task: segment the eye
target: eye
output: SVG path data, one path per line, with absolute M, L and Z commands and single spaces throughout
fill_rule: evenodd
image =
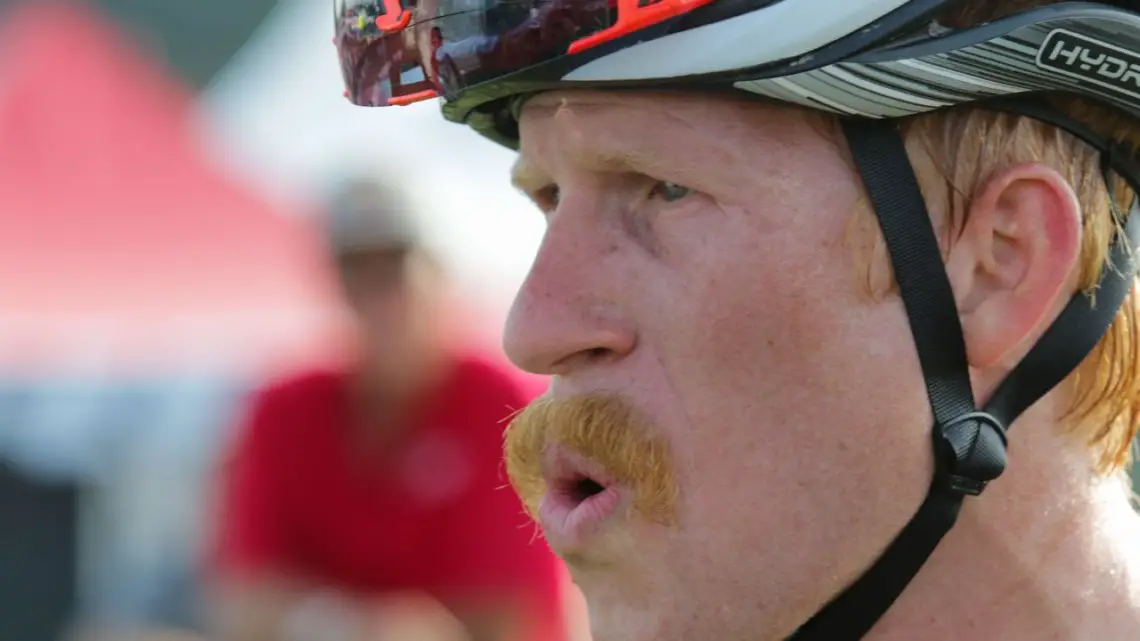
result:
M 690 188 L 666 181 L 661 181 L 656 184 L 650 193 L 650 197 L 655 197 L 663 200 L 668 203 L 674 202 L 682 199 L 692 192 Z

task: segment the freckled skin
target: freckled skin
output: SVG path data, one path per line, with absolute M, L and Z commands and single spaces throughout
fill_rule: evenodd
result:
M 665 432 L 675 451 L 680 492 L 680 525 L 673 530 L 642 524 L 624 552 L 629 571 L 574 574 L 592 604 L 597 640 L 666 638 L 692 628 L 706 638 L 744 636 L 760 617 L 778 631 L 799 624 L 905 522 L 924 495 L 929 458 L 925 399 L 905 317 L 898 305 L 870 305 L 852 288 L 850 251 L 841 242 L 858 194 L 857 178 L 831 143 L 798 112 L 728 101 L 644 96 L 612 101 L 593 94 L 576 99 L 532 102 L 522 112 L 522 158 L 535 175 L 558 187 L 558 203 L 531 274 L 518 297 L 507 331 L 507 350 L 525 368 L 559 374 L 564 390 L 622 390 Z M 643 151 L 657 167 L 598 170 L 597 156 Z M 652 186 L 640 173 L 690 187 L 694 192 L 671 203 L 646 194 Z M 575 353 L 590 346 L 611 349 L 614 355 L 598 363 Z M 850 413 L 857 398 L 862 417 Z
M 552 399 L 615 394 L 631 405 L 669 449 L 677 488 L 675 525 L 634 518 L 617 518 L 589 549 L 565 556 L 574 578 L 588 599 L 594 641 L 781 641 L 870 565 L 914 513 L 927 491 L 931 473 L 930 410 L 907 319 L 897 296 L 867 297 L 854 266 L 860 243 L 849 243 L 852 216 L 865 206 L 860 180 L 842 147 L 806 112 L 720 96 L 634 92 L 554 92 L 528 100 L 520 114 L 521 152 L 514 179 L 546 215 L 546 235 L 508 319 L 503 346 L 517 366 L 554 377 Z M 1009 469 L 978 501 L 968 501 L 958 523 L 900 599 L 864 641 L 1023 641 L 1131 638 L 1140 627 L 1140 527 L 1120 483 L 1093 475 L 1089 454 L 1058 428 L 1067 401 L 1059 390 L 1036 404 L 1011 433 Z M 1048 326 L 1075 289 L 1074 270 L 1081 240 L 1079 205 L 1064 178 L 1051 167 L 1033 163 L 1000 169 L 970 199 L 968 221 L 951 243 L 945 264 L 959 304 L 976 397 L 984 398 Z M 929 157 L 907 141 L 920 183 L 937 185 Z M 887 266 L 871 265 L 874 280 L 882 280 Z M 930 210 L 937 226 L 945 215 L 935 203 Z

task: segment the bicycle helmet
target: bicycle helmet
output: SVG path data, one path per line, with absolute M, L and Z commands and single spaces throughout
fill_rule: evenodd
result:
M 336 39 L 349 100 L 360 106 L 402 105 L 441 95 L 443 115 L 509 147 L 517 148 L 519 107 L 528 96 L 556 88 L 667 88 L 748 93 L 836 114 L 882 229 L 913 335 L 935 421 L 931 434 L 936 466 L 925 502 L 870 570 L 798 629 L 791 641 L 833 641 L 861 639 L 888 610 L 954 524 L 964 499 L 979 495 L 1006 467 L 1007 431 L 1018 416 L 1068 376 L 1094 348 L 1109 327 L 1136 279 L 1131 247 L 1140 243 L 1140 217 L 1135 204 L 1118 232 L 1095 292 L 1079 293 L 984 406 L 978 407 L 971 389 L 959 316 L 934 230 L 895 119 L 968 103 L 1031 117 L 1069 132 L 1101 152 L 1106 182 L 1118 177 L 1140 192 L 1140 170 L 1134 150 L 1065 115 L 1040 98 L 1043 92 L 1062 92 L 1097 101 L 1140 118 L 1140 2 L 1057 2 L 963 29 L 948 29 L 934 19 L 963 2 L 954 0 L 334 0 Z

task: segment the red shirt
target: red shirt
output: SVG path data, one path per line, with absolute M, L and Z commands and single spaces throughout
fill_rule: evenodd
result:
M 520 502 L 508 485 L 502 463 L 502 435 L 506 418 L 533 398 L 519 378 L 485 361 L 464 357 L 448 381 L 422 407 L 404 444 L 394 450 L 388 465 L 364 465 L 352 455 L 347 380 L 345 373 L 314 372 L 271 386 L 256 396 L 250 415 L 239 434 L 224 478 L 216 562 L 226 573 L 282 572 L 367 596 L 394 590 L 424 590 L 443 600 L 479 598 L 505 591 L 534 600 L 529 613 L 542 622 L 542 630 L 528 639 L 553 641 L 565 638 L 561 606 L 561 566 L 525 515 Z

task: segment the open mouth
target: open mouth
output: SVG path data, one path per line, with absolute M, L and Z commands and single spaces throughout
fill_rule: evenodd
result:
M 564 495 L 570 502 L 576 506 L 599 494 L 603 493 L 607 489 L 604 485 L 595 479 L 585 476 L 580 475 L 575 478 L 568 479 L 559 483 L 558 492 Z
M 548 542 L 557 550 L 567 550 L 581 547 L 592 534 L 611 516 L 618 511 L 621 500 L 621 489 L 617 481 L 607 476 L 600 466 L 562 447 L 554 447 L 547 452 L 544 464 L 544 475 L 547 480 L 547 491 L 538 508 L 538 518 Z

